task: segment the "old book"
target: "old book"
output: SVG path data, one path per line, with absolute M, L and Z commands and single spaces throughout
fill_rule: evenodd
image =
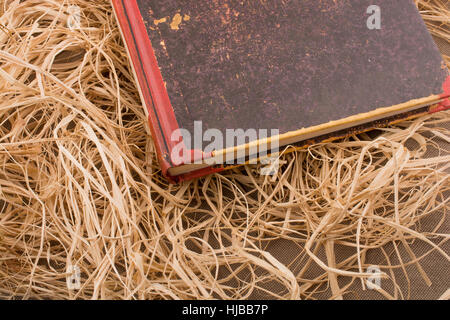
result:
M 227 169 L 280 150 L 297 148 L 313 143 L 337 138 L 404 119 L 449 108 L 450 84 L 449 72 L 419 13 L 412 0 L 301 0 L 220 0 L 111 0 L 132 64 L 143 102 L 148 113 L 149 127 L 157 148 L 162 171 L 171 181 L 180 181 Z

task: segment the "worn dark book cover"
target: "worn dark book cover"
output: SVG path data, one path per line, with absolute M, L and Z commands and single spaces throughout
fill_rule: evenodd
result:
M 155 140 L 163 173 L 172 180 L 179 181 L 223 170 L 228 165 L 219 163 L 190 167 L 191 162 L 223 155 L 236 146 L 224 144 L 222 149 L 204 152 L 205 144 L 198 144 L 186 140 L 195 136 L 195 123 L 201 122 L 202 132 L 213 130 L 226 136 L 229 129 L 256 130 L 266 129 L 269 134 L 276 128 L 279 145 L 303 145 L 310 141 L 318 142 L 424 113 L 443 110 L 449 108 L 449 73 L 437 48 L 412 0 L 272 0 L 239 1 L 235 0 L 111 0 L 132 62 L 143 101 L 148 111 L 151 132 Z M 194 157 L 179 162 L 179 148 L 180 140 Z M 250 137 L 245 142 L 246 146 L 258 144 L 261 138 Z M 179 129 L 184 129 L 181 135 L 173 135 Z

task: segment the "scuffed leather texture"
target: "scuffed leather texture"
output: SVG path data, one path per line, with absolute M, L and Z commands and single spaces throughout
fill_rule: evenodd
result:
M 194 121 L 203 121 L 203 129 L 216 128 L 223 132 L 227 129 L 278 129 L 282 133 L 316 125 L 423 97 L 441 93 L 444 80 L 448 75 L 448 71 L 412 0 L 301 0 L 246 1 L 226 0 L 137 0 L 155 52 L 179 126 L 193 131 Z M 368 30 L 367 25 L 367 7 L 377 4 L 381 9 L 381 30 Z

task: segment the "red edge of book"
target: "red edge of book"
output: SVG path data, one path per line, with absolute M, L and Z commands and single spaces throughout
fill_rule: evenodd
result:
M 174 166 L 171 152 L 178 143 L 182 143 L 182 139 L 177 141 L 172 139 L 172 133 L 179 128 L 160 70 L 158 66 L 157 60 L 136 0 L 112 0 L 116 15 L 131 59 L 137 79 L 140 85 L 143 102 L 147 109 L 150 130 L 156 146 L 158 159 L 160 163 L 163 175 L 171 182 L 177 183 L 182 181 L 199 177 L 211 173 L 222 171 L 224 168 L 207 168 L 183 175 L 174 177 L 169 175 L 168 170 Z M 198 156 L 199 151 L 191 151 Z M 202 152 L 200 157 L 205 157 Z
M 179 128 L 157 61 L 155 54 L 136 0 L 112 0 L 116 15 L 126 42 L 131 61 L 134 67 L 135 73 L 140 86 L 145 105 L 148 111 L 151 133 L 156 145 L 158 157 L 163 175 L 172 183 L 176 183 L 201 177 L 208 174 L 224 171 L 224 167 L 211 167 L 195 171 L 178 176 L 169 176 L 168 169 L 174 166 L 171 156 L 171 152 L 176 145 L 183 141 L 173 141 L 171 138 L 172 133 Z M 443 85 L 443 92 L 439 97 L 443 100 L 438 104 L 430 107 L 429 112 L 434 113 L 444 111 L 450 109 L 450 77 L 449 75 Z M 208 156 L 197 150 L 191 150 L 192 154 L 196 155 L 195 158 L 205 158 Z
M 450 74 L 446 79 L 443 84 L 443 92 L 440 96 L 440 98 L 444 100 L 439 103 L 439 104 L 435 106 L 430 108 L 430 113 L 434 113 L 443 111 L 448 110 L 450 109 Z

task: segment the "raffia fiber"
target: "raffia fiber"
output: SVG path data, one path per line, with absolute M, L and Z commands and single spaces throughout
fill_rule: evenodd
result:
M 370 134 L 364 134 L 334 143 L 322 144 L 282 157 L 283 168 L 274 178 L 261 177 L 255 165 L 178 185 L 170 185 L 161 177 L 153 143 L 145 128 L 146 120 L 122 41 L 108 0 L 70 0 L 0 0 L 0 298 L 31 299 L 226 299 L 266 298 L 283 299 L 364 298 L 368 268 L 376 261 L 382 273 L 382 288 L 371 290 L 374 299 L 449 298 L 449 192 L 450 142 L 449 111 L 405 122 Z M 427 1 L 416 0 L 431 32 L 445 44 L 450 43 L 450 10 L 445 0 Z M 67 26 L 69 5 L 78 5 L 82 10 L 82 29 L 70 30 Z M 66 282 L 70 266 L 79 266 L 81 273 L 81 289 L 69 290 Z M 430 288 L 438 287 L 430 297 L 416 293 L 420 281 Z M 431 256 L 433 260 L 431 269 L 424 266 Z M 450 59 L 448 51 L 444 55 L 449 64 Z

